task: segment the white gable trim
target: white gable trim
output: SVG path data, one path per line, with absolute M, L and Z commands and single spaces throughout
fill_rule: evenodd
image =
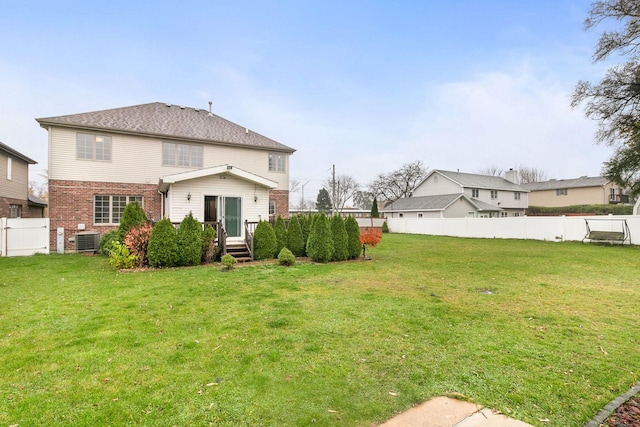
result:
M 205 168 L 161 177 L 159 181 L 158 188 L 160 192 L 166 192 L 172 184 L 189 180 L 205 177 L 226 174 L 234 176 L 254 183 L 270 189 L 274 189 L 278 187 L 278 183 L 263 177 L 230 165 L 221 165 L 208 168 Z

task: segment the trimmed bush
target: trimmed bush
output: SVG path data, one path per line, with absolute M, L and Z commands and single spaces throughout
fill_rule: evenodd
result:
M 119 230 L 115 229 L 108 232 L 104 233 L 101 237 L 99 244 L 100 249 L 101 253 L 102 253 L 108 256 L 113 246 L 113 243 L 118 241 L 118 231 Z
M 285 247 L 279 253 L 277 258 L 278 260 L 278 264 L 282 266 L 290 266 L 294 265 L 296 260 L 294 255 L 289 249 Z
M 148 247 L 147 256 L 149 263 L 152 267 L 172 267 L 178 264 L 178 249 L 176 232 L 171 222 L 166 217 L 157 223 L 156 223 L 151 232 Z
M 320 213 L 312 219 L 312 224 L 307 245 L 307 254 L 313 261 L 326 263 L 332 260 L 334 245 L 329 221 L 324 213 Z
M 287 243 L 286 247 L 292 252 L 294 256 L 299 257 L 304 256 L 305 243 L 303 237 L 301 226 L 297 216 L 293 216 L 289 222 L 289 226 L 287 230 Z
M 147 218 L 141 206 L 136 202 L 131 202 L 126 205 L 120 220 L 120 224 L 118 228 L 118 239 L 120 242 L 124 242 L 125 237 L 131 229 L 142 225 L 147 222 Z
M 360 233 L 359 226 L 355 218 L 350 215 L 345 221 L 345 227 L 348 237 L 348 241 L 347 246 L 349 259 L 354 259 L 358 258 L 362 250 L 360 243 Z
M 331 219 L 331 229 L 334 248 L 332 258 L 333 261 L 342 261 L 347 260 L 349 256 L 348 247 L 348 237 L 343 218 L 339 215 L 334 215 Z
M 112 266 L 119 269 L 130 269 L 134 267 L 136 263 L 136 256 L 131 254 L 129 250 L 125 244 L 118 241 L 114 240 L 109 251 L 109 261 Z
M 275 222 L 274 227 L 274 231 L 276 238 L 277 245 L 276 246 L 276 254 L 280 252 L 287 244 L 287 231 L 285 223 L 282 217 L 278 215 Z
M 202 263 L 210 263 L 214 261 L 216 257 L 218 249 L 215 242 L 216 236 L 216 231 L 211 224 L 207 224 L 203 231 L 202 248 Z
M 310 225 L 311 219 L 310 215 L 299 215 L 298 217 L 300 224 L 302 232 L 304 247 L 305 247 L 304 251 L 304 255 L 306 255 L 306 246 L 310 230 Z
M 277 242 L 274 230 L 271 224 L 267 221 L 260 221 L 257 225 L 254 234 L 254 259 L 259 260 L 272 259 L 276 257 Z
M 149 264 L 148 263 L 147 254 L 150 235 L 152 228 L 150 224 L 145 223 L 145 224 L 131 228 L 124 239 L 124 243 L 127 247 L 132 255 L 136 256 L 136 264 L 139 268 Z
M 177 243 L 179 259 L 178 260 L 178 264 L 184 266 L 191 266 L 200 264 L 202 257 L 202 228 L 200 223 L 194 219 L 192 213 L 190 212 L 181 222 L 177 231 Z
M 235 263 L 236 264 L 237 263 L 237 259 L 230 254 L 226 253 L 228 254 L 223 255 L 221 259 L 221 263 L 222 263 L 224 269 L 228 271 L 232 269 Z
M 389 229 L 386 221 L 384 221 L 382 226 L 381 229 L 382 233 L 389 233 Z

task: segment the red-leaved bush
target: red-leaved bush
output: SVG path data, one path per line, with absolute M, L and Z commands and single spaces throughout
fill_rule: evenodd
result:
M 381 241 L 382 237 L 382 233 L 381 229 L 377 228 L 368 228 L 360 232 L 360 243 L 363 249 L 363 256 L 367 255 L 366 254 L 366 247 L 369 246 L 374 247 Z
M 141 267 L 148 264 L 147 255 L 147 248 L 152 228 L 151 224 L 147 223 L 147 224 L 132 228 L 127 234 L 124 240 L 124 242 L 131 254 L 136 256 L 136 263 L 138 267 Z

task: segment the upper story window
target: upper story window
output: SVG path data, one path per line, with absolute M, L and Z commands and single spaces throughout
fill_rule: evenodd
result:
M 497 199 L 498 197 L 498 190 L 491 190 L 491 199 Z
M 139 203 L 141 207 L 143 200 L 142 196 L 101 195 L 94 195 L 94 224 L 119 224 L 125 208 L 128 203 L 135 202 Z
M 163 166 L 181 166 L 202 168 L 203 164 L 203 147 L 200 145 L 195 145 L 175 143 L 163 142 Z
M 521 200 L 521 193 L 519 192 L 514 192 L 514 200 Z
M 269 171 L 274 172 L 285 172 L 285 154 L 269 153 Z
M 472 197 L 477 198 L 479 198 L 479 189 L 472 189 Z
M 557 196 L 566 195 L 568 194 L 568 192 L 567 188 L 561 188 L 563 189 L 558 189 L 556 190 L 556 194 Z
M 78 133 L 77 136 L 77 158 L 80 159 L 104 161 L 111 161 L 111 137 L 102 135 L 97 135 Z

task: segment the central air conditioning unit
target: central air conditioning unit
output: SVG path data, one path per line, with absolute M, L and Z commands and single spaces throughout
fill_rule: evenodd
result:
M 80 232 L 75 235 L 75 248 L 76 252 L 96 252 L 99 250 L 100 234 L 99 232 L 88 231 L 86 232 Z

